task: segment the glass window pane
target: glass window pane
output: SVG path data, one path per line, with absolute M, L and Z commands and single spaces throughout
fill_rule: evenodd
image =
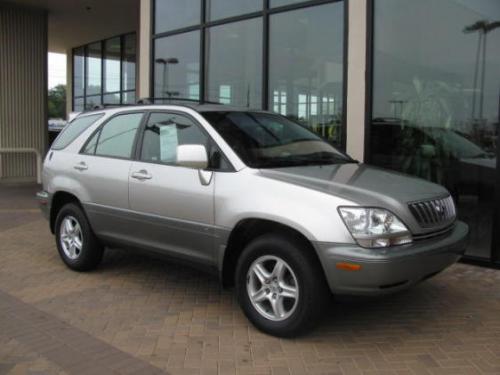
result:
M 82 98 L 75 98 L 74 100 L 74 104 L 73 111 L 78 112 L 80 112 L 84 110 L 84 99 Z
M 229 104 L 257 108 L 261 108 L 262 56 L 262 18 L 257 18 L 245 21 L 218 26 L 210 28 L 207 37 L 207 62 L 208 66 L 207 79 L 208 100 Z
M 177 159 L 177 146 L 189 144 L 193 145 L 200 144 L 206 145 L 208 138 L 197 125 L 187 117 L 173 114 L 161 113 L 153 113 L 150 117 L 144 133 L 143 143 L 141 151 L 141 160 L 145 161 L 166 163 L 169 164 L 175 164 Z
M 207 0 L 208 18 L 209 20 L 213 20 L 236 16 L 257 11 L 262 10 L 263 4 L 263 0 Z
M 97 155 L 118 157 L 127 158 L 131 157 L 135 135 L 140 124 L 143 114 L 141 113 L 134 113 L 116 116 L 104 125 L 101 131 L 96 148 L 96 153 Z
M 86 97 L 86 101 L 85 108 L 87 110 L 91 110 L 102 104 L 100 95 L 96 95 L 98 96 L 94 96 Z
M 132 92 L 124 92 L 122 95 L 122 103 L 125 104 L 136 104 L 137 100 L 135 91 L 130 91 Z
M 122 67 L 123 71 L 123 90 L 135 90 L 136 84 L 136 34 L 129 34 L 124 37 L 124 58 Z
M 303 2 L 308 0 L 270 0 L 270 7 L 276 7 L 288 5 Z
M 124 92 L 122 95 L 122 103 L 125 104 L 136 104 L 137 100 L 135 95 L 135 91 L 127 91 L 129 92 Z
M 103 104 L 106 105 L 119 105 L 120 103 L 120 93 L 115 93 L 111 94 L 105 94 L 103 97 Z
M 102 57 L 101 44 L 100 42 L 88 45 L 87 49 L 86 70 L 87 75 L 86 78 L 86 95 L 93 95 L 101 93 L 101 77 L 102 73 L 101 60 Z
M 200 33 L 196 31 L 155 40 L 155 86 L 154 90 L 156 98 L 173 98 L 177 97 L 184 98 L 199 99 L 199 71 Z
M 374 58 L 373 105 L 371 132 L 371 162 L 436 182 L 448 188 L 458 205 L 459 217 L 469 224 L 471 239 L 468 254 L 483 257 L 490 256 L 495 200 L 495 184 L 497 173 L 497 151 L 500 80 L 500 26 L 491 20 L 500 20 L 500 1 L 439 0 L 376 0 L 374 12 Z
M 343 1 L 272 15 L 270 21 L 270 53 L 269 109 L 288 116 L 305 124 L 337 145 L 340 145 L 342 137 L 341 130 L 343 106 L 343 47 L 344 39 L 343 32 L 344 6 Z
M 200 14 L 201 8 L 200 0 L 155 0 L 155 33 L 159 33 L 182 28 L 202 23 Z
M 104 92 L 113 92 L 120 91 L 120 71 L 121 49 L 121 42 L 119 37 L 117 38 L 109 39 L 104 42 Z
M 94 114 L 96 115 L 91 115 L 79 117 L 76 118 L 72 121 L 61 131 L 59 135 L 53 143 L 51 148 L 57 150 L 62 149 L 66 147 L 88 128 L 104 115 L 100 114 Z
M 82 47 L 74 50 L 73 61 L 73 68 L 74 74 L 73 85 L 73 96 L 84 96 L 84 78 L 85 74 L 84 56 L 85 54 L 84 47 Z

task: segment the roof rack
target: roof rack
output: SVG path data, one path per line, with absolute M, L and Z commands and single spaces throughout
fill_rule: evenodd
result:
M 183 102 L 189 102 L 199 104 L 211 104 L 224 105 L 223 103 L 204 100 L 202 101 L 198 99 L 187 98 L 171 97 L 146 97 L 144 98 L 140 98 L 137 102 L 138 105 L 148 105 L 155 104 L 156 101 L 160 101 Z
M 206 104 L 225 105 L 219 102 L 205 101 L 201 101 L 197 99 L 186 98 L 168 97 L 162 98 L 164 97 L 147 97 L 145 98 L 141 98 L 137 100 L 136 104 L 101 104 L 95 105 L 90 108 L 84 110 L 80 113 L 85 113 L 95 111 L 112 108 L 117 108 L 129 106 L 142 105 L 153 105 L 157 101 L 169 101 L 174 103 L 177 102 L 186 102 L 196 104 Z

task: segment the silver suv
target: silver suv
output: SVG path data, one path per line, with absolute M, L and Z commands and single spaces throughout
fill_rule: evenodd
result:
M 447 190 L 440 186 L 415 178 L 358 163 L 306 128 L 280 115 L 219 105 L 180 105 L 146 105 L 82 113 L 62 131 L 44 161 L 43 190 L 38 195 L 39 203 L 50 224 L 62 260 L 71 269 L 82 271 L 97 267 L 103 255 L 104 246 L 144 249 L 187 261 L 217 274 L 224 285 L 235 286 L 238 301 L 249 320 L 261 330 L 279 336 L 295 336 L 316 322 L 331 294 L 378 295 L 401 290 L 436 274 L 458 260 L 466 247 L 467 226 L 456 219 L 455 205 Z

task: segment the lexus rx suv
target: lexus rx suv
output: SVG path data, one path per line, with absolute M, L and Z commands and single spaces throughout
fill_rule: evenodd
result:
M 49 221 L 61 259 L 71 270 L 82 271 L 93 269 L 100 263 L 105 247 L 145 249 L 195 264 L 218 275 L 224 286 L 234 286 L 239 303 L 249 320 L 262 331 L 279 336 L 294 336 L 304 332 L 317 321 L 331 295 L 379 295 L 402 290 L 436 274 L 457 261 L 465 250 L 468 227 L 457 219 L 453 200 L 446 188 L 420 179 L 358 163 L 303 126 L 277 114 L 221 105 L 172 103 L 168 105 L 144 105 L 90 111 L 78 115 L 61 133 L 46 156 L 43 171 L 43 190 L 37 194 L 41 209 Z

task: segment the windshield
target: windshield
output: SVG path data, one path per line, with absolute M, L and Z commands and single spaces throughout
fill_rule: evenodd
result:
M 355 162 L 311 131 L 300 125 L 287 119 L 283 116 L 257 112 L 204 112 L 202 114 L 231 147 L 246 165 L 255 168 L 267 168 L 306 165 L 315 165 L 348 163 Z

